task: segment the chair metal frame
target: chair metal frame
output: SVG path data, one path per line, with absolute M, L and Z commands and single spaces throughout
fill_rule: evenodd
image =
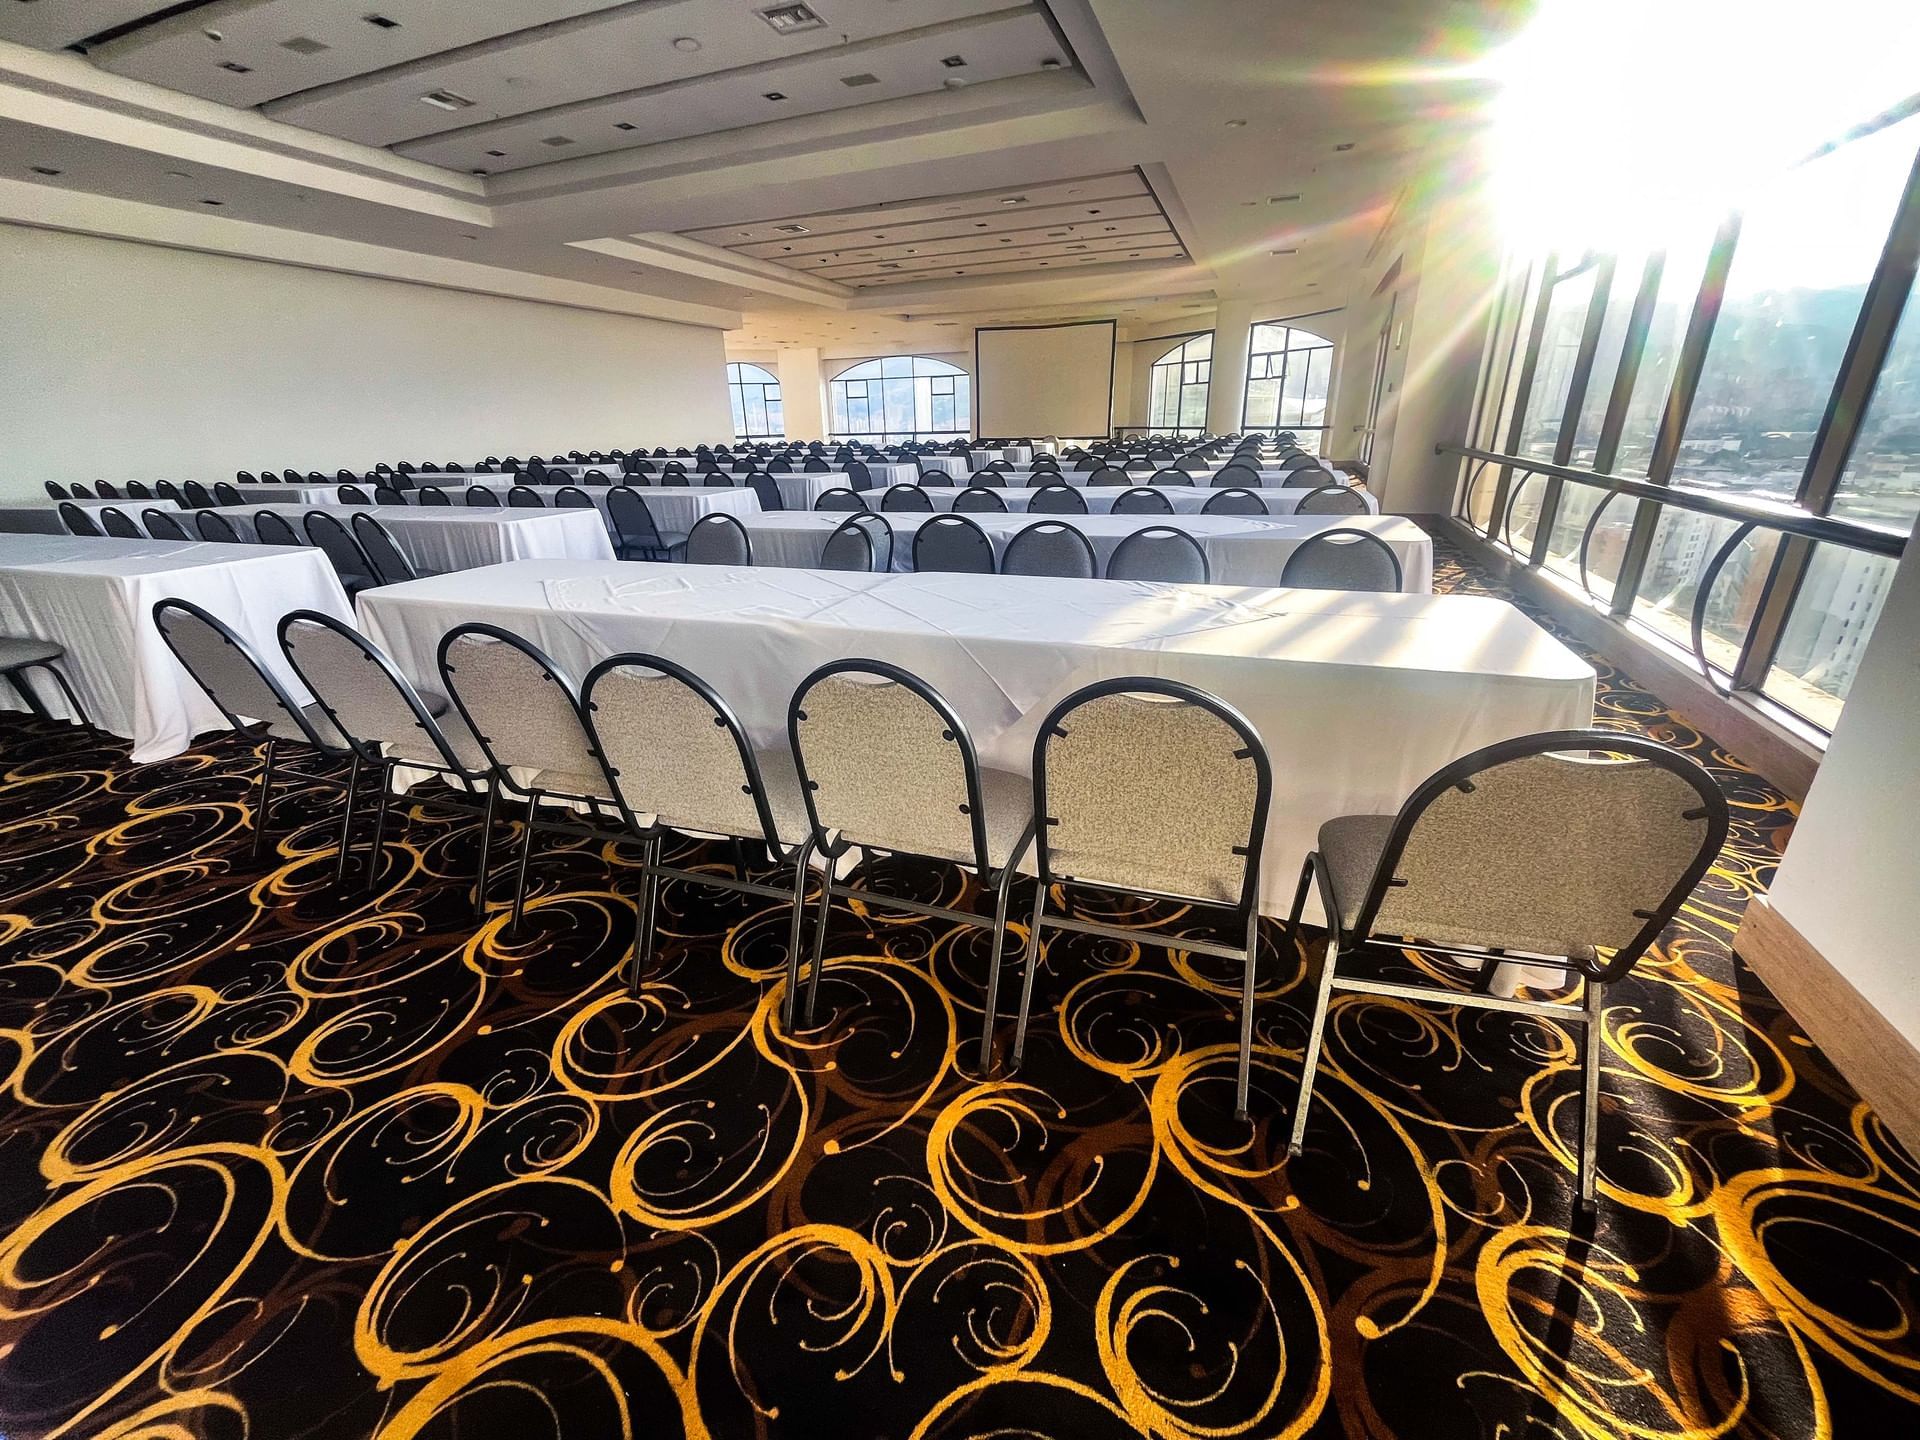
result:
M 1124 491 L 1116 497 L 1109 513 L 1124 514 L 1158 514 L 1171 515 L 1175 513 L 1172 503 L 1161 493 L 1149 486 L 1135 486 Z M 1129 502 L 1136 504 L 1149 504 L 1149 508 L 1141 509 L 1130 508 Z
M 1576 1161 L 1577 1202 L 1585 1213 L 1593 1210 L 1599 1114 L 1600 1036 L 1606 987 L 1628 975 L 1711 867 L 1725 843 L 1730 813 L 1726 797 L 1701 765 L 1650 739 L 1613 731 L 1590 729 L 1538 733 L 1497 742 L 1453 760 L 1416 787 L 1397 813 L 1350 934 L 1344 930 L 1327 866 L 1316 848 L 1305 857 L 1284 937 L 1290 953 L 1298 953 L 1298 931 L 1310 884 L 1317 889 L 1328 924 L 1328 943 L 1317 986 L 1288 1148 L 1290 1156 L 1301 1153 L 1333 990 L 1405 1001 L 1484 1009 L 1578 1023 L 1582 1093 L 1580 1149 Z M 1634 937 L 1605 964 L 1506 949 L 1442 945 L 1402 936 L 1377 936 L 1372 929 L 1388 890 L 1402 884 L 1394 873 L 1417 822 L 1437 798 L 1456 787 L 1471 792 L 1475 774 L 1513 760 L 1567 751 L 1595 751 L 1640 757 L 1685 780 L 1701 798 L 1701 808 L 1683 813 L 1682 818 L 1708 820 L 1699 854 L 1652 912 L 1634 912 L 1645 921 Z M 1339 963 L 1377 943 L 1479 963 L 1482 984 L 1490 984 L 1500 961 L 1561 969 L 1584 980 L 1581 1004 L 1502 997 L 1481 989 L 1461 990 L 1339 975 Z
M 916 529 L 912 544 L 913 569 L 920 572 L 922 546 L 928 536 L 949 532 L 963 534 L 969 533 L 985 547 L 987 566 L 986 570 L 938 571 L 933 573 L 993 574 L 999 571 L 999 562 L 992 539 L 980 526 L 966 515 L 949 512 L 938 512 Z
M 24 678 L 28 672 L 43 671 L 52 678 L 80 726 L 89 730 L 95 729 L 85 709 L 65 674 L 54 661 L 65 658 L 64 646 L 59 655 L 40 660 L 23 661 L 0 670 L 0 675 L 19 696 L 29 712 L 38 719 L 52 720 L 51 713 Z M 24 639 L 36 639 L 40 637 L 20 637 Z
M 140 518 L 147 530 L 148 537 L 170 541 L 193 541 L 197 536 L 187 531 L 181 517 L 183 511 L 164 511 L 157 507 L 150 507 L 143 511 Z M 179 533 L 156 535 L 154 531 L 156 519 L 163 530 L 176 528 Z
M 1040 578 L 1099 579 L 1100 567 L 1096 552 L 1084 532 L 1068 520 L 1057 518 L 1049 518 L 1035 521 L 1023 527 L 1008 539 L 1005 551 L 1000 558 L 1000 574 L 1007 575 L 1033 576 Z M 1087 573 L 1083 576 L 1060 576 L 1051 572 L 1015 571 L 1009 569 L 1021 542 L 1036 531 L 1065 532 L 1078 541 L 1087 563 Z
M 1382 593 L 1399 593 L 1404 585 L 1404 573 L 1399 558 L 1390 545 L 1372 533 L 1352 527 L 1339 527 L 1310 536 L 1292 551 L 1282 568 L 1280 583 L 1283 587 L 1296 583 L 1288 579 L 1288 573 L 1301 556 L 1311 556 L 1315 551 L 1337 543 L 1349 542 L 1362 544 L 1363 548 L 1372 547 L 1383 553 L 1390 565 L 1393 581 L 1391 589 Z
M 390 530 L 374 516 L 357 513 L 350 517 L 349 530 L 371 567 L 375 584 L 381 586 L 403 583 L 419 578 L 418 572 Z M 400 569 L 394 570 L 384 558 L 365 542 L 368 531 L 376 533 L 382 545 L 392 551 L 392 558 L 398 561 Z
M 720 563 L 751 566 L 755 564 L 750 536 L 738 518 L 730 513 L 716 511 L 699 517 L 689 531 L 683 550 L 683 557 L 688 563 L 701 564 Z M 730 534 L 739 545 L 743 558 L 723 562 L 695 561 L 692 558 L 695 533 L 710 534 L 717 531 Z
M 1335 483 L 1314 488 L 1301 498 L 1296 507 L 1295 514 L 1360 514 L 1369 513 L 1364 500 L 1359 500 L 1352 487 L 1343 484 Z M 1357 509 L 1324 510 L 1310 507 L 1318 496 L 1353 495 L 1358 505 Z
M 988 930 L 993 941 L 979 1056 L 983 1074 L 990 1064 L 993 1020 L 1001 978 L 1011 890 L 1021 862 L 1035 841 L 1035 824 L 1031 818 L 997 874 L 990 861 L 977 747 L 960 715 L 936 689 L 907 670 L 883 661 L 856 658 L 834 661 L 815 669 L 800 681 L 788 703 L 787 733 L 811 827 L 814 849 L 826 862 L 820 876 L 820 902 L 806 987 L 804 1021 L 811 1026 L 833 901 L 836 897 Z M 973 851 L 972 861 L 956 861 L 938 856 L 919 857 L 972 869 L 983 885 L 995 894 L 995 910 L 990 924 L 979 915 L 936 904 L 888 894 L 837 879 L 837 862 L 850 849 L 860 848 L 862 869 L 879 852 L 821 824 L 798 732 L 807 693 L 823 680 L 849 673 L 871 675 L 905 686 L 933 709 L 943 722 L 943 737 L 958 748 L 963 769 Z M 785 1024 L 792 1031 L 800 979 L 798 946 L 790 952 Z
M 1200 563 L 1201 573 L 1198 580 L 1154 581 L 1148 583 L 1211 584 L 1211 570 L 1204 549 L 1193 535 L 1173 525 L 1154 525 L 1144 527 L 1123 537 L 1109 556 L 1105 570 L 1105 578 L 1125 579 L 1113 575 L 1113 569 L 1134 545 L 1166 536 L 1176 536 L 1190 547 Z
M 1050 928 L 1138 945 L 1144 943 L 1243 962 L 1235 1115 L 1247 1119 L 1250 1088 L 1252 1025 L 1258 953 L 1260 865 L 1270 813 L 1273 785 L 1271 760 L 1264 743 L 1248 719 L 1227 702 L 1187 683 L 1164 678 L 1135 676 L 1110 678 L 1079 689 L 1054 706 L 1038 728 L 1033 749 L 1034 810 L 1040 838 L 1036 850 L 1039 881 L 1030 923 L 1010 1071 L 1017 1071 L 1023 1058 L 1043 929 Z M 1053 871 L 1048 835 L 1046 750 L 1050 739 L 1067 734 L 1061 723 L 1085 704 L 1117 694 L 1155 694 L 1202 707 L 1240 734 L 1244 755 L 1255 764 L 1255 795 L 1247 844 L 1234 850 L 1246 859 L 1238 903 L 1234 904 L 1062 876 Z M 1065 912 L 1070 905 L 1069 885 L 1110 894 L 1125 894 L 1227 911 L 1246 936 L 1243 947 L 1080 920 Z M 1060 886 L 1062 914 L 1046 914 L 1049 891 Z M 986 1019 L 989 1033 L 997 1018 L 990 1005 Z

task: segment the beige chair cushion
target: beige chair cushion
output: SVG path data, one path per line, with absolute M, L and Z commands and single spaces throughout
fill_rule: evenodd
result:
M 325 746 L 346 749 L 348 744 L 319 705 L 315 703 L 303 707 L 302 714 Z M 306 743 L 307 738 L 289 718 L 282 714 L 269 719 L 267 732 L 277 739 Z

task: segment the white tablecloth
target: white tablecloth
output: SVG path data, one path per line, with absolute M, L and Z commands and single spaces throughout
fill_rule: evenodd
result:
M 0 632 L 56 641 L 67 649 L 63 667 L 96 727 L 133 741 L 132 759 L 144 763 L 184 752 L 195 734 L 224 727 L 224 718 L 175 660 L 151 621 L 152 606 L 161 599 L 179 598 L 201 605 L 247 638 L 301 704 L 311 699 L 283 659 L 274 629 L 283 613 L 306 607 L 344 619 L 352 617 L 344 594 L 325 556 L 314 550 L 264 546 L 72 537 L 0 535 Z M 53 715 L 66 715 L 65 704 L 47 681 L 32 682 Z M 9 692 L 1 703 L 16 709 L 19 703 Z
M 1269 469 L 1260 471 L 1259 486 L 1299 488 L 1303 491 L 1334 484 L 1348 484 L 1348 480 L 1337 473 L 1322 471 L 1308 472 L 1306 480 L 1299 479 L 1299 472 Z M 1017 468 L 1003 473 L 1005 483 L 1010 486 L 1030 486 L 1037 483 L 1050 483 L 1051 472 Z M 1059 473 L 1062 482 L 1085 487 L 1094 472 L 1063 468 Z M 1154 470 L 1128 470 L 1130 484 L 1149 485 Z M 1207 488 L 1213 485 L 1216 471 L 1209 470 L 1203 473 L 1194 473 L 1192 477 L 1197 488 Z M 1036 474 L 1046 478 L 1035 481 Z M 1255 488 L 1250 483 L 1245 488 Z
M 683 542 L 692 526 L 706 514 L 727 513 L 745 520 L 760 514 L 761 508 L 756 493 L 749 488 L 725 487 L 636 487 L 663 539 L 672 544 Z
M 1016 466 L 1029 466 L 1033 459 L 1033 449 L 1029 446 L 1007 446 L 969 450 L 968 456 L 971 466 L 976 470 L 993 461 L 1004 460 Z
M 1145 528 L 1173 524 L 1197 540 L 1208 561 L 1211 584 L 1278 586 L 1287 560 L 1298 546 L 1313 535 L 1337 528 L 1363 529 L 1387 543 L 1401 563 L 1403 591 L 1428 594 L 1432 588 L 1432 541 L 1425 531 L 1404 517 L 1356 516 L 1346 517 L 1304 516 L 1267 517 L 1198 515 L 1177 517 L 1130 515 L 1053 516 L 969 514 L 993 543 L 997 564 L 1014 536 L 1032 524 L 1058 519 L 1072 525 L 1089 539 L 1102 573 L 1123 538 Z M 757 564 L 801 568 L 818 567 L 826 540 L 845 515 L 783 513 L 757 516 L 745 522 Z M 924 513 L 889 513 L 886 518 L 894 531 L 893 568 L 912 571 L 914 534 L 933 517 Z
M 1286 913 L 1301 862 L 1323 821 L 1347 813 L 1393 813 L 1415 784 L 1458 755 L 1500 739 L 1592 722 L 1594 671 L 1509 604 L 1484 597 L 1388 595 L 955 575 L 874 575 L 766 568 L 541 562 L 369 590 L 358 599 L 363 628 L 415 679 L 431 685 L 439 638 L 470 619 L 499 623 L 539 645 L 578 681 L 601 657 L 642 650 L 687 664 L 730 702 L 757 745 L 785 746 L 787 702 L 798 681 L 824 662 L 855 655 L 898 664 L 927 680 L 957 708 L 987 764 L 1027 775 L 1038 721 L 1066 693 L 1102 678 L 1141 674 L 1182 679 L 1227 700 L 1251 720 L 1273 759 L 1275 787 L 1262 869 L 1262 910 Z
M 141 512 L 151 507 L 173 512 L 179 508 L 174 501 L 163 499 L 106 500 L 96 499 L 58 501 L 48 498 L 44 500 L 23 500 L 0 505 L 0 534 L 34 534 L 63 535 L 68 533 L 58 509 L 61 504 L 73 504 L 84 510 L 95 511 L 107 508 L 118 508 L 139 524 Z
M 973 468 L 968 456 L 928 455 L 921 458 L 921 464 L 925 469 L 943 471 L 963 484 Z
M 242 484 L 235 487 L 244 499 L 253 504 L 279 504 L 311 506 L 337 505 L 339 485 L 330 483 L 325 485 L 261 484 Z M 370 497 L 374 486 L 362 482 L 356 482 Z
M 515 559 L 614 559 L 604 521 L 593 511 L 578 509 L 467 508 L 463 506 L 336 506 L 264 505 L 224 508 L 219 511 L 251 534 L 253 518 L 262 513 L 280 514 L 304 538 L 304 516 L 312 510 L 323 509 L 349 527 L 354 514 L 370 514 L 389 530 L 404 555 L 420 572 L 435 574 L 492 565 Z
M 1203 512 L 1206 503 L 1216 492 L 1211 489 L 1165 485 L 1151 488 L 1168 500 L 1176 514 L 1198 514 Z M 1294 513 L 1302 499 L 1312 492 L 1306 489 L 1268 488 L 1253 492 L 1260 498 L 1270 515 L 1287 515 Z M 1076 487 L 1091 513 L 1108 513 L 1116 500 L 1131 487 Z M 1030 488 L 996 488 L 995 492 L 1012 512 L 1026 512 L 1038 487 Z M 936 510 L 949 510 L 966 487 L 929 486 L 920 486 Z M 870 509 L 880 509 L 882 492 L 870 492 L 864 497 Z M 1378 513 L 1378 501 L 1369 493 L 1360 491 L 1370 513 Z

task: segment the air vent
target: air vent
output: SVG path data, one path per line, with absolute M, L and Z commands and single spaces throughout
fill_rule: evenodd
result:
M 29 167 L 33 173 L 48 177 L 58 176 L 65 172 L 58 168 L 37 164 Z
M 630 132 L 637 130 L 638 126 L 633 123 L 623 121 L 614 123 L 614 128 L 618 130 Z
M 781 102 L 785 101 L 789 98 L 785 93 L 776 91 L 764 92 L 763 98 L 771 102 Z
M 507 152 L 501 150 L 493 149 L 485 152 L 489 157 L 496 158 L 505 158 Z
M 577 143 L 574 138 L 561 135 L 543 138 L 539 143 L 552 148 L 563 148 Z
M 233 61 L 219 62 L 218 68 L 234 74 L 244 74 L 251 73 L 252 67 Z
M 1268 196 L 1267 203 L 1271 205 L 1298 201 L 1301 196 L 1297 193 Z
M 942 58 L 941 63 L 943 67 L 954 69 L 966 67 L 967 63 L 963 56 L 955 55 Z
M 784 224 L 772 227 L 777 233 L 796 234 L 803 234 L 810 233 L 808 227 L 798 224 Z
M 776 33 L 785 35 L 821 27 L 825 24 L 824 19 L 804 4 L 791 3 L 773 6 L 756 12 Z
M 297 54 L 305 56 L 324 52 L 332 47 L 306 36 L 297 36 L 280 43 L 281 47 Z
M 475 102 L 469 98 L 449 90 L 437 90 L 418 97 L 422 102 L 447 111 L 455 111 L 473 106 Z
M 369 14 L 362 17 L 365 22 L 373 26 L 386 30 L 401 28 L 401 23 L 386 16 L 378 14 Z
M 861 87 L 879 83 L 879 77 L 870 73 L 864 73 L 842 77 L 840 83 L 849 88 Z

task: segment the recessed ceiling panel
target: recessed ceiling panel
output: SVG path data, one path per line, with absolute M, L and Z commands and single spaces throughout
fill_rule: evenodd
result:
M 1031 8 L 925 29 L 715 76 L 588 101 L 392 147 L 407 157 L 455 169 L 503 172 L 546 163 L 558 158 L 632 148 L 916 96 L 945 94 L 949 85 L 981 83 L 1038 73 L 1043 60 L 1059 54 L 1043 15 Z M 944 63 L 963 55 L 964 69 Z
M 747 0 L 667 0 L 663 3 L 630 4 L 543 32 L 493 42 L 271 103 L 264 108 L 270 115 L 317 131 L 373 145 L 394 146 L 489 121 L 713 76 L 1007 8 L 1007 0 L 819 0 L 827 25 L 783 34 L 773 29 Z M 433 107 L 420 97 L 445 90 L 473 103 L 454 112 Z M 869 67 L 849 64 L 848 74 Z
M 66 47 L 172 7 L 167 0 L 0 0 L 0 39 L 49 51 Z
M 551 23 L 621 6 L 625 0 L 487 0 L 453 4 L 437 0 L 215 0 L 132 31 L 89 51 L 93 62 L 110 71 L 230 105 L 252 107 L 283 96 L 505 36 L 527 41 Z

